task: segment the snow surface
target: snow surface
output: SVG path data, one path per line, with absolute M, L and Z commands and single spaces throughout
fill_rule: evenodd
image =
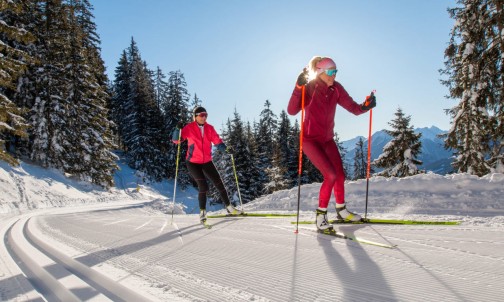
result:
M 132 170 L 120 162 L 121 169 L 115 176 L 117 187 L 107 191 L 91 185 L 70 179 L 57 172 L 25 163 L 15 169 L 0 162 L 0 233 L 4 239 L 0 245 L 0 301 L 43 301 L 8 253 L 5 235 L 13 224 L 13 236 L 24 237 L 16 222 L 30 219 L 29 228 L 46 243 L 99 273 L 153 301 L 454 301 L 501 301 L 504 294 L 504 174 L 494 174 L 480 177 L 463 174 L 446 175 L 426 174 L 405 178 L 373 177 L 369 182 L 368 218 L 392 218 L 426 220 L 457 220 L 462 222 L 457 226 L 342 225 L 336 227 L 344 233 L 382 243 L 399 245 L 393 250 L 316 234 L 313 225 L 299 225 L 299 234 L 294 234 L 296 218 L 238 218 L 208 219 L 213 226 L 211 230 L 204 229 L 198 222 L 196 192 L 193 188 L 177 191 L 176 207 L 172 206 L 173 182 L 149 184 L 141 183 Z M 298 188 L 293 188 L 262 197 L 244 206 L 247 212 L 297 213 Z M 34 251 L 32 258 L 37 261 L 83 301 L 105 301 L 106 297 L 85 285 L 75 276 L 54 271 L 52 261 Z M 346 196 L 349 209 L 362 214 L 365 210 L 366 180 L 346 183 Z M 313 220 L 320 184 L 302 185 L 300 221 Z M 209 207 L 209 211 L 222 212 L 219 207 Z M 334 209 L 330 209 L 330 218 L 334 218 Z M 171 218 L 172 207 L 176 215 Z

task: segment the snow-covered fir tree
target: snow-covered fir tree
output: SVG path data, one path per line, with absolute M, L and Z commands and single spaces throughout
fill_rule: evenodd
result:
M 278 129 L 275 140 L 277 145 L 275 157 L 273 162 L 274 166 L 277 161 L 278 170 L 280 170 L 283 172 L 281 176 L 283 183 L 279 186 L 288 188 L 294 186 L 296 183 L 296 178 L 294 177 L 296 170 L 296 166 L 292 166 L 292 161 L 290 160 L 298 154 L 297 150 L 293 148 L 294 146 L 294 141 L 298 137 L 292 137 L 292 129 L 291 122 L 288 115 L 285 110 L 281 110 L 280 117 Z
M 243 168 L 242 172 L 246 177 L 242 178 L 242 180 L 245 184 L 246 190 L 242 190 L 242 194 L 247 194 L 247 197 L 242 198 L 248 202 L 260 196 L 261 196 L 262 192 L 261 173 L 257 165 L 257 161 L 258 153 L 257 143 L 254 130 L 250 122 L 247 122 L 244 132 L 245 146 L 246 146 L 243 160 Z
M 454 150 L 456 155 L 453 165 L 457 172 L 465 172 L 481 176 L 490 172 L 504 172 L 504 104 L 502 100 L 504 96 L 504 64 L 503 60 L 504 54 L 504 13 L 502 0 L 458 0 L 459 6 L 449 9 L 450 16 L 456 21 L 451 34 L 450 42 L 445 51 L 445 69 L 440 72 L 447 78 L 442 81 L 449 89 L 449 98 L 460 100 L 458 104 L 447 111 L 452 119 L 452 126 L 445 141 L 446 147 Z
M 383 147 L 383 153 L 371 164 L 385 169 L 382 171 L 377 174 L 388 177 L 402 177 L 414 175 L 419 173 L 417 165 L 421 165 L 422 163 L 417 157 L 421 151 L 421 143 L 420 141 L 421 133 L 415 135 L 412 124 L 410 127 L 411 116 L 405 116 L 401 108 L 399 108 L 395 114 L 396 118 L 389 123 L 393 130 L 385 130 L 386 133 L 392 136 L 392 140 Z
M 246 203 L 254 199 L 259 196 L 258 191 L 255 185 L 259 176 L 259 172 L 254 165 L 254 156 L 253 149 L 247 137 L 247 131 L 239 115 L 235 108 L 234 117 L 232 120 L 228 120 L 226 127 L 226 131 L 223 132 L 222 137 L 231 152 L 228 154 L 217 152 L 215 154 L 214 161 L 218 167 L 231 200 L 236 204 L 240 203 L 238 197 L 241 195 L 242 203 Z M 234 164 L 236 171 L 236 178 L 234 173 L 233 164 L 230 154 L 233 154 Z M 236 182 L 237 177 L 240 191 L 240 195 L 238 194 Z M 217 192 L 213 192 L 212 197 L 219 198 Z
M 33 94 L 34 98 L 23 101 L 28 104 L 34 100 L 30 119 L 32 125 L 30 133 L 31 143 L 31 158 L 42 165 L 59 169 L 77 178 L 95 183 L 105 187 L 113 185 L 112 169 L 116 168 L 114 155 L 110 152 L 112 148 L 110 126 L 107 116 L 106 104 L 108 96 L 104 63 L 99 57 L 99 40 L 93 25 L 91 7 L 88 2 L 75 0 L 69 1 L 54 0 L 50 1 L 33 2 L 44 16 L 38 22 L 35 34 L 37 38 L 36 58 L 38 62 L 29 78 L 36 84 L 23 82 L 19 90 L 31 91 L 27 93 L 20 93 L 18 97 Z
M 202 105 L 202 100 L 198 97 L 196 93 L 195 92 L 194 97 L 191 101 L 189 108 L 194 108 L 198 107 Z
M 27 63 L 33 60 L 28 54 L 18 47 L 18 44 L 27 44 L 34 41 L 34 36 L 25 29 L 26 24 L 17 18 L 22 11 L 23 8 L 20 3 L 16 3 L 3 0 L 0 4 L 0 49 L 2 56 L 2 60 L 0 60 L 0 93 L 0 159 L 14 165 L 19 164 L 13 155 L 8 152 L 11 141 L 28 136 L 27 131 L 28 125 L 26 121 L 23 117 L 24 110 L 11 100 L 9 96 L 12 96 L 16 90 L 15 83 L 18 78 L 26 69 Z
M 338 134 L 339 133 L 335 133 L 334 138 L 334 140 L 337 146 L 341 157 L 343 168 L 345 175 L 345 179 L 351 179 L 351 177 L 348 172 L 349 170 L 349 165 L 346 161 L 345 159 L 346 159 L 347 150 L 340 141 Z
M 169 102 L 168 99 L 168 95 L 169 89 L 168 82 L 164 79 L 166 79 L 166 75 L 162 72 L 161 68 L 158 66 L 155 72 L 153 81 L 154 83 L 154 88 L 156 103 L 162 114 L 163 112 L 163 108 L 165 108 L 167 103 Z
M 166 166 L 166 153 L 168 140 L 168 136 L 164 131 L 164 123 L 161 112 L 157 106 L 155 98 L 154 85 L 152 81 L 151 74 L 147 68 L 146 63 L 142 60 L 137 46 L 132 38 L 131 46 L 128 50 L 128 58 L 130 70 L 129 87 L 129 94 L 125 103 L 126 120 L 125 120 L 127 127 L 124 134 L 124 143 L 126 147 L 128 162 L 131 167 L 147 174 L 148 178 L 158 180 L 166 176 L 167 171 Z
M 178 123 L 181 122 L 185 124 L 193 121 L 192 112 L 194 108 L 190 108 L 188 104 L 189 104 L 190 95 L 187 89 L 187 84 L 183 73 L 179 70 L 169 72 L 168 77 L 168 94 L 167 103 L 161 105 L 164 117 L 166 133 L 171 139 L 171 133 L 175 130 Z M 190 177 L 187 171 L 185 163 L 185 156 L 187 149 L 187 143 L 183 142 L 180 149 L 179 178 L 180 185 L 183 187 L 191 183 Z M 167 165 L 168 177 L 170 178 L 174 177 L 177 153 L 177 145 L 171 144 L 167 151 Z
M 271 103 L 267 99 L 264 104 L 264 107 L 260 114 L 259 122 L 256 126 L 257 157 L 257 163 L 258 167 L 261 172 L 261 183 L 264 185 L 269 182 L 266 172 L 266 170 L 272 167 L 272 163 L 275 144 L 275 134 L 278 128 L 278 122 L 276 116 L 271 109 Z
M 122 54 L 115 70 L 115 74 L 112 91 L 112 95 L 109 106 L 110 110 L 109 118 L 115 123 L 113 129 L 115 133 L 117 144 L 120 149 L 125 149 L 124 140 L 126 133 L 128 115 L 126 110 L 130 93 L 130 86 L 129 82 L 130 76 L 130 68 L 126 51 L 125 49 Z
M 356 144 L 354 159 L 353 170 L 353 180 L 363 179 L 366 178 L 367 174 L 367 166 L 366 155 L 365 157 L 366 152 L 364 148 L 364 142 L 361 136 Z

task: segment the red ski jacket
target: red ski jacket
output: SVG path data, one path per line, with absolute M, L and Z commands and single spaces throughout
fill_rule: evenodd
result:
M 317 78 L 306 85 L 305 92 L 305 116 L 303 128 L 303 139 L 324 142 L 334 139 L 334 132 L 336 105 L 340 105 L 348 111 L 356 115 L 364 113 L 360 105 L 353 100 L 339 82 L 334 81 L 333 85 L 328 87 L 322 80 Z M 295 115 L 301 111 L 301 100 L 302 88 L 296 85 L 289 102 L 287 112 L 291 115 Z
M 206 163 L 212 160 L 212 144 L 217 145 L 224 143 L 220 137 L 217 133 L 213 126 L 212 126 L 207 123 L 204 124 L 203 129 L 203 134 L 196 121 L 187 124 L 181 131 L 181 136 L 180 140 L 182 141 L 186 139 L 188 140 L 188 148 L 186 158 L 189 162 L 201 164 Z M 173 141 L 176 143 L 178 141 Z

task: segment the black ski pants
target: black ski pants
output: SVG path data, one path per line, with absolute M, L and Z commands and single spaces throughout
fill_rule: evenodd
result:
M 212 182 L 218 191 L 220 195 L 222 200 L 227 207 L 230 203 L 230 201 L 225 188 L 222 180 L 213 162 L 211 161 L 203 164 L 193 163 L 186 161 L 186 164 L 189 172 L 197 184 L 199 193 L 198 192 L 198 197 L 199 205 L 201 210 L 206 210 L 207 193 L 209 189 L 207 178 Z

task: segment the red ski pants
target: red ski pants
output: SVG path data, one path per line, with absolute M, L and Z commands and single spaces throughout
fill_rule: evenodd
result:
M 345 202 L 344 191 L 344 186 L 345 176 L 342 161 L 336 143 L 332 140 L 326 142 L 308 141 L 303 142 L 303 152 L 321 173 L 324 179 L 321 186 L 319 196 L 319 208 L 327 208 L 333 189 L 334 192 L 336 203 L 341 204 Z

